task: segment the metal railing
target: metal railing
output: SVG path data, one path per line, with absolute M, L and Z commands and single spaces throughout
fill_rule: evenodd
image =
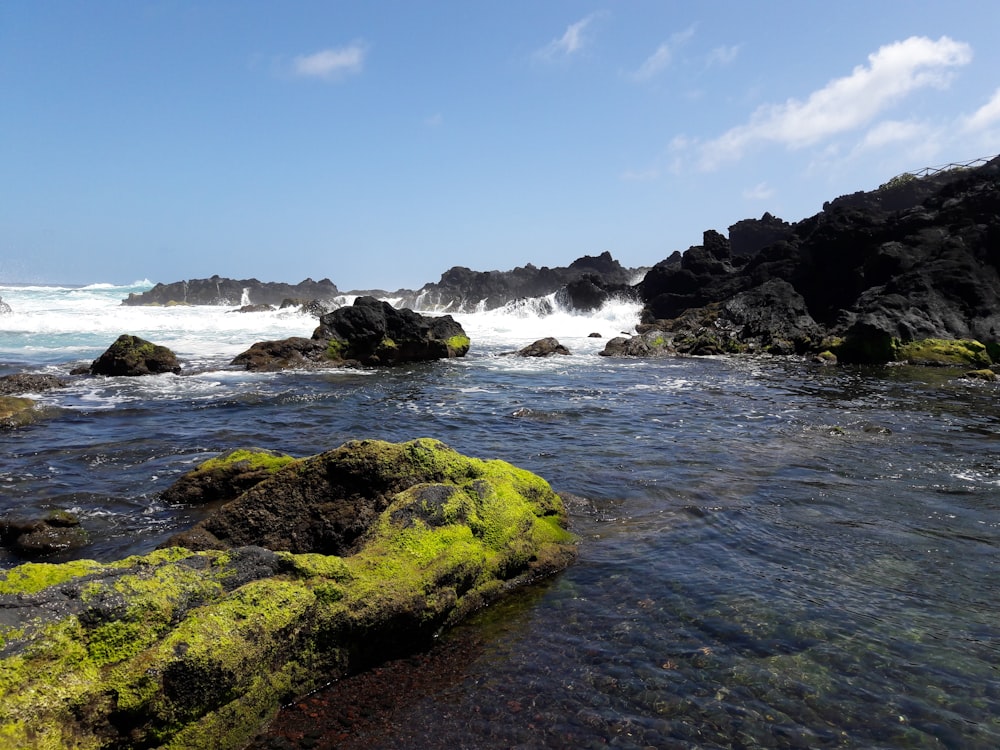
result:
M 904 178 L 908 176 L 913 177 L 922 178 L 935 175 L 955 169 L 963 169 L 981 166 L 996 158 L 996 156 L 983 157 L 959 163 L 953 163 L 937 166 L 923 168 L 919 170 L 904 172 L 894 178 L 890 182 Z

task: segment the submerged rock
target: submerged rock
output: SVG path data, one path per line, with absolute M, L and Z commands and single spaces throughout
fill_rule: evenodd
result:
M 0 430 L 11 429 L 24 426 L 33 422 L 38 418 L 39 414 L 32 399 L 12 396 L 0 396 Z
M 94 375 L 117 376 L 138 376 L 167 373 L 180 374 L 181 367 L 175 355 L 169 348 L 155 344 L 133 335 L 123 334 L 97 359 L 90 365 L 90 373 Z
M 6 747 L 103 747 L 240 748 L 283 704 L 355 669 L 426 643 L 438 632 L 520 583 L 560 570 L 572 560 L 574 549 L 562 502 L 543 479 L 506 463 L 464 457 L 435 440 L 423 439 L 399 445 L 373 441 L 352 442 L 330 452 L 290 463 L 222 509 L 210 533 L 227 549 L 198 551 L 173 547 L 111 563 L 82 560 L 58 565 L 30 563 L 0 573 L 0 729 Z M 243 540 L 252 539 L 289 550 L 273 551 Z

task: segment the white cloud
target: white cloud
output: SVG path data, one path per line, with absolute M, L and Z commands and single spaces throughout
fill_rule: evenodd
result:
M 642 64 L 639 68 L 630 74 L 631 78 L 638 81 L 648 80 L 670 66 L 677 50 L 693 37 L 696 29 L 692 26 L 682 32 L 674 33 L 668 41 L 661 44 L 656 49 Z
M 775 190 L 768 186 L 766 182 L 761 182 L 754 186 L 743 191 L 743 198 L 750 200 L 765 200 L 773 197 Z
M 739 44 L 732 46 L 722 46 L 714 48 L 710 53 L 707 61 L 709 66 L 716 65 L 727 65 L 733 62 L 739 54 L 740 48 Z
M 569 25 L 562 36 L 553 40 L 536 52 L 536 57 L 544 59 L 551 59 L 568 57 L 580 51 L 590 40 L 583 34 L 587 28 L 599 14 L 593 13 L 574 23 Z
M 363 42 L 357 41 L 345 47 L 325 49 L 309 55 L 299 56 L 294 59 L 293 68 L 296 75 L 307 77 L 314 77 L 328 79 L 335 79 L 347 74 L 361 73 L 367 53 L 367 47 Z
M 889 145 L 910 142 L 927 135 L 928 129 L 926 125 L 913 121 L 899 121 L 891 120 L 878 123 L 867 132 L 859 147 L 861 149 L 879 149 Z
M 1000 124 L 1000 87 L 994 93 L 990 100 L 969 117 L 965 118 L 962 126 L 964 131 L 982 131 L 995 124 Z
M 766 105 L 757 109 L 746 124 L 735 127 L 701 146 L 701 165 L 703 169 L 712 169 L 729 160 L 737 160 L 753 145 L 769 142 L 782 144 L 789 148 L 799 148 L 866 125 L 883 111 L 917 89 L 928 87 L 946 87 L 950 80 L 951 68 L 968 64 L 972 58 L 971 46 L 944 36 L 936 41 L 923 37 L 914 37 L 882 47 L 868 57 L 869 66 L 857 66 L 849 76 L 836 79 L 811 94 L 805 102 L 791 99 L 782 104 Z

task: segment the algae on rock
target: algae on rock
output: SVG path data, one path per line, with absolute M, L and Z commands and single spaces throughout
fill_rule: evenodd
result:
M 14 748 L 237 748 L 245 745 L 282 704 L 369 662 L 420 646 L 440 631 L 520 583 L 564 569 L 575 555 L 561 500 L 541 478 L 506 463 L 467 458 L 434 440 L 422 439 L 399 445 L 375 441 L 352 442 L 333 452 L 292 463 L 256 485 L 233 505 L 261 487 L 313 482 L 309 464 L 329 468 L 333 460 L 367 470 L 388 494 L 385 505 L 346 555 L 277 551 L 251 545 L 197 551 L 172 547 L 110 563 L 25 564 L 0 575 L 0 746 Z

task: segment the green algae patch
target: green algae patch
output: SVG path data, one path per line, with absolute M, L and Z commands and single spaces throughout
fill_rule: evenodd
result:
M 468 353 L 471 346 L 471 341 L 469 337 L 464 335 L 456 335 L 449 338 L 445 342 L 449 352 L 449 357 L 461 357 Z
M 244 470 L 262 470 L 273 473 L 298 459 L 284 454 L 277 454 L 272 451 L 262 449 L 240 448 L 204 461 L 196 467 L 195 471 L 203 472 L 229 468 L 235 466 Z
M 28 564 L 0 575 L 0 745 L 6 748 L 108 747 L 243 748 L 279 706 L 349 672 L 428 642 L 437 633 L 521 583 L 556 572 L 571 562 L 574 550 L 561 499 L 542 478 L 506 463 L 465 457 L 437 441 L 425 438 L 401 444 L 362 440 L 300 462 L 290 471 L 279 471 L 252 491 L 278 481 L 315 489 L 315 471 L 355 472 L 389 488 L 388 501 L 350 554 L 274 551 L 256 545 L 198 551 L 173 547 L 111 563 L 84 561 L 55 565 Z M 346 483 L 353 493 L 360 484 Z
M 918 365 L 947 366 L 971 366 L 979 368 L 988 368 L 992 361 L 987 351 L 987 347 L 978 341 L 963 339 L 950 340 L 938 339 L 924 339 L 898 345 L 896 349 L 896 359 Z
M 33 594 L 45 588 L 63 583 L 89 574 L 100 568 L 100 564 L 90 560 L 80 560 L 61 564 L 41 563 L 26 563 L 16 568 L 0 573 L 0 595 L 23 594 Z

